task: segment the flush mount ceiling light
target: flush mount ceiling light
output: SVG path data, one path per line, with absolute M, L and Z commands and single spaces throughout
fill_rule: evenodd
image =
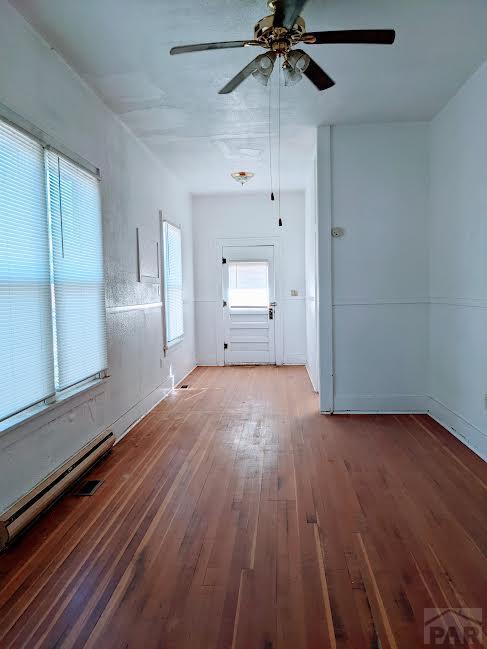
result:
M 253 178 L 254 174 L 255 173 L 244 171 L 237 171 L 239 172 L 235 172 L 231 173 L 231 177 L 242 185 L 242 186 L 251 179 Z

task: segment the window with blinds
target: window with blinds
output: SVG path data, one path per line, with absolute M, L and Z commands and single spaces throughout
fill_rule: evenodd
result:
M 163 252 L 164 274 L 164 296 L 165 318 L 165 331 L 166 345 L 170 346 L 181 340 L 184 335 L 183 294 L 182 271 L 182 253 L 181 230 L 167 221 L 163 221 Z
M 0 367 L 0 421 L 53 395 L 55 391 L 51 318 L 50 260 L 43 147 L 38 143 L 0 120 Z
M 0 365 L 0 422 L 44 401 L 54 401 L 63 390 L 100 374 L 107 366 L 102 237 L 102 219 L 98 179 L 23 132 L 0 119 Z
M 103 261 L 101 208 L 99 191 L 97 179 L 74 164 L 49 150 L 47 154 L 48 165 L 50 217 L 52 248 L 55 319 L 56 373 L 57 389 L 62 390 L 88 378 L 107 366 L 105 307 L 105 291 Z

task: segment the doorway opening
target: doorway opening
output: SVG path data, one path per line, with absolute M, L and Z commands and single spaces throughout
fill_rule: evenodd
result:
M 221 249 L 223 253 L 222 274 L 224 353 L 224 365 L 253 364 L 276 364 L 275 326 L 276 318 L 275 281 L 275 251 L 273 245 L 246 245 L 242 246 L 225 246 Z

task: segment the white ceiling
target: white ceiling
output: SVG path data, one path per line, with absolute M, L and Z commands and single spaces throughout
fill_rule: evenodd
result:
M 240 191 L 229 172 L 242 169 L 256 172 L 251 189 L 268 189 L 268 90 L 250 77 L 233 95 L 217 95 L 219 89 L 258 52 L 252 49 L 212 51 L 169 57 L 169 48 L 175 44 L 251 38 L 255 21 L 268 13 L 265 0 L 10 0 L 20 12 L 72 66 L 137 135 L 180 176 L 192 192 Z M 309 0 L 303 12 L 308 30 L 359 28 L 396 28 L 397 36 L 395 46 L 303 46 L 336 81 L 336 87 L 320 93 L 306 80 L 291 88 L 282 88 L 282 188 L 290 189 L 303 188 L 308 171 L 317 124 L 415 120 L 429 120 L 487 57 L 487 0 Z M 276 101 L 277 85 L 275 77 L 273 105 Z M 276 119 L 271 130 L 276 131 Z

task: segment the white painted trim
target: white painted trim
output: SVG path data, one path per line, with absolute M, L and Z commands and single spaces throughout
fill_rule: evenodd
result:
M 302 366 L 306 365 L 306 353 L 295 353 L 293 354 L 286 354 L 283 365 L 298 365 Z
M 487 299 L 483 298 L 461 298 L 416 296 L 404 297 L 357 297 L 352 296 L 348 297 L 336 297 L 333 303 L 333 307 L 358 306 L 390 305 L 411 304 L 431 304 L 458 307 L 487 308 Z
M 376 394 L 335 394 L 335 413 L 362 413 L 391 414 L 408 413 L 423 414 L 427 412 L 427 399 L 424 395 L 406 394 L 388 394 L 384 395 Z
M 101 181 L 101 176 L 100 169 L 95 165 L 88 161 L 59 142 L 57 140 L 5 105 L 0 102 L 0 118 L 8 123 L 15 128 L 22 131 L 40 143 L 44 148 L 51 149 L 83 169 Z
M 463 298 L 441 297 L 431 297 L 428 301 L 432 304 L 439 305 L 443 305 L 455 307 L 466 307 L 483 308 L 487 308 L 487 298 L 473 298 L 467 297 Z
M 320 343 L 319 358 L 320 410 L 324 412 L 334 411 L 334 353 L 333 320 L 332 239 L 331 235 L 332 219 L 332 127 L 327 126 L 317 128 L 317 194 L 316 198 L 318 214 L 318 262 L 319 286 L 317 310 L 319 311 L 319 339 Z
M 317 386 L 314 383 L 311 372 L 307 361 L 305 364 L 305 365 L 308 376 L 311 384 L 315 393 L 319 393 L 318 392 Z
M 56 400 L 49 403 L 41 402 L 16 414 L 0 422 L 0 436 L 6 435 L 14 431 L 20 426 L 29 426 L 29 428 L 35 430 L 62 416 L 67 412 L 82 405 L 85 402 L 93 399 L 103 393 L 109 380 L 109 376 L 104 378 L 96 378 L 81 383 L 56 394 Z M 95 393 L 95 388 L 99 388 Z
M 174 387 L 176 388 L 196 369 L 197 365 L 195 364 L 180 380 L 176 382 Z
M 161 308 L 163 304 L 162 302 L 155 302 L 151 303 L 139 304 L 131 305 L 111 306 L 106 309 L 107 313 L 111 314 L 112 313 L 119 313 L 131 311 L 136 310 L 146 310 L 158 308 Z
M 364 298 L 351 297 L 347 298 L 336 298 L 333 304 L 334 307 L 359 306 L 371 306 L 394 305 L 428 304 L 430 301 L 428 297 L 403 297 L 393 298 L 374 297 Z
M 128 410 L 109 427 L 113 432 L 116 438 L 116 445 L 143 419 L 173 391 L 175 386 L 180 384 L 196 367 L 195 364 L 176 384 L 172 375 L 168 377 L 158 386 L 151 392 Z M 135 415 L 130 424 L 126 425 L 126 420 L 131 418 Z
M 284 310 L 279 308 L 282 300 L 283 302 L 282 285 L 280 274 L 281 268 L 280 237 L 272 236 L 267 237 L 258 237 L 218 238 L 215 243 L 216 249 L 215 261 L 217 266 L 217 270 L 215 274 L 217 281 L 216 291 L 217 299 L 215 307 L 216 337 L 217 351 L 216 349 L 217 365 L 224 366 L 224 324 L 222 311 L 223 293 L 221 267 L 221 260 L 223 256 L 223 247 L 228 246 L 274 246 L 274 254 L 275 293 L 279 315 L 275 320 L 275 351 L 276 365 L 280 365 L 284 364 L 284 329 L 283 316 Z
M 134 426 L 171 392 L 174 386 L 174 377 L 169 376 L 151 392 L 127 410 L 115 421 L 108 427 L 113 431 L 118 443 Z
M 196 359 L 196 366 L 199 367 L 213 367 L 220 366 L 216 359 L 204 358 L 200 358 L 202 359 Z
M 427 411 L 430 416 L 485 461 L 487 462 L 487 434 L 471 423 L 458 413 L 448 408 L 448 406 L 432 396 L 426 397 Z
M 317 154 L 315 148 L 315 153 L 313 165 L 314 180 L 313 184 L 313 188 L 315 192 L 314 201 L 314 224 L 315 238 L 314 253 L 315 275 L 314 296 L 310 297 L 315 303 L 314 312 L 315 310 L 315 335 L 316 373 L 315 380 L 316 382 L 315 389 L 318 394 L 320 393 L 320 366 L 320 349 L 321 345 L 320 340 L 320 295 L 319 252 L 319 220 L 318 201 L 317 194 L 318 190 L 317 163 Z M 315 135 L 315 146 L 317 149 L 317 138 Z M 332 350 L 332 362 L 333 360 L 333 348 Z

